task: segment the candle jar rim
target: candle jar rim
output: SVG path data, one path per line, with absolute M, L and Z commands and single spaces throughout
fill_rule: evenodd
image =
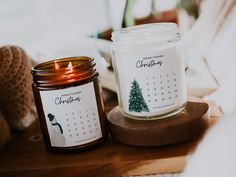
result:
M 74 81 L 79 81 L 88 79 L 98 74 L 95 68 L 96 63 L 95 63 L 93 58 L 88 57 L 84 56 L 77 56 L 79 57 L 74 57 L 60 58 L 38 64 L 32 67 L 33 82 L 37 85 L 43 87 L 49 87 L 57 85 L 66 85 L 76 82 Z M 71 61 L 72 62 L 72 66 L 68 69 L 68 65 Z M 58 69 L 55 68 L 55 62 L 59 65 Z
M 68 67 L 61 68 L 57 70 L 55 68 L 55 64 L 55 63 L 59 64 L 62 63 L 76 62 L 80 62 L 80 63 L 76 65 L 72 65 L 72 69 L 74 69 L 77 71 L 83 71 L 89 68 L 91 68 L 95 66 L 96 65 L 94 62 L 94 58 L 92 58 L 85 56 L 73 56 L 75 57 L 71 57 L 59 58 L 55 59 L 41 63 L 37 64 L 32 67 L 32 74 L 39 75 L 48 75 L 52 74 L 55 75 L 69 70 Z M 54 66 L 54 67 L 48 68 L 45 67 L 52 65 Z
M 172 40 L 180 37 L 180 33 L 179 31 L 176 23 L 166 22 L 162 22 L 160 23 L 154 23 L 138 25 L 130 27 L 120 29 L 113 32 L 112 33 L 112 39 L 113 43 L 119 43 L 123 44 L 124 43 L 126 44 L 133 41 L 133 43 L 137 43 L 142 37 L 142 41 L 145 40 L 149 40 L 153 41 L 154 40 L 159 41 Z

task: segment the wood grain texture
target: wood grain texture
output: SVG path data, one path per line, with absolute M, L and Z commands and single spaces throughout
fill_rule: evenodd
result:
M 197 136 L 201 134 L 207 129 L 209 120 L 206 116 L 202 116 L 208 111 L 208 104 L 203 102 L 201 99 L 202 102 L 188 102 L 184 110 L 177 114 L 173 116 L 167 118 L 156 120 L 134 120 L 129 118 L 122 114 L 118 106 L 113 109 L 108 115 L 109 129 L 113 138 L 119 142 L 124 144 L 140 146 L 160 146 L 179 143 L 190 140 Z
M 182 171 L 186 163 L 189 152 L 195 149 L 201 137 L 195 139 L 190 141 L 172 146 L 154 147 L 139 147 L 123 145 L 116 142 L 109 138 L 103 143 L 90 149 L 73 153 L 63 154 L 50 153 L 45 149 L 41 135 L 38 120 L 31 127 L 21 134 L 17 135 L 15 139 L 0 153 L 0 177 L 40 177 L 45 176 L 56 177 L 76 177 L 80 176 L 87 177 L 94 177 L 98 176 L 105 177 L 113 177 L 127 175 L 137 175 L 178 172 Z M 117 104 L 116 96 L 107 96 L 105 104 L 110 106 L 107 111 Z

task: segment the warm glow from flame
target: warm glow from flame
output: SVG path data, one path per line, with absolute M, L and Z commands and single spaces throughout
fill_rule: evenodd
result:
M 59 66 L 57 62 L 55 60 L 54 64 L 55 62 L 55 69 L 58 70 L 59 68 Z
M 68 65 L 68 67 L 67 67 L 70 72 L 74 71 L 73 70 L 73 67 L 71 61 Z

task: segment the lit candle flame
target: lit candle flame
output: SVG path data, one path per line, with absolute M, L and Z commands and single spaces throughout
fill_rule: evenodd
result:
M 58 70 L 59 68 L 59 66 L 57 62 L 55 60 L 54 64 L 55 62 L 55 69 Z
M 73 71 L 73 67 L 71 62 L 70 61 L 67 67 L 67 68 L 71 73 Z

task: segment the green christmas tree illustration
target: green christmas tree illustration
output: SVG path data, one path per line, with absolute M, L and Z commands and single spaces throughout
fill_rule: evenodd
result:
M 134 81 L 132 83 L 130 92 L 129 97 L 129 101 L 128 99 L 129 105 L 129 111 L 139 112 L 146 111 L 144 112 L 149 112 L 149 110 L 148 106 L 145 101 L 143 97 L 141 87 L 140 89 L 139 84 L 134 78 Z

